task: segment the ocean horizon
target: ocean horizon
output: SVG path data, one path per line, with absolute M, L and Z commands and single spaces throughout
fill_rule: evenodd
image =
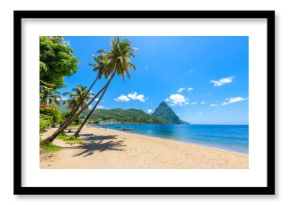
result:
M 145 135 L 152 137 L 156 137 L 184 142 L 222 149 L 236 152 L 248 154 L 248 145 L 249 141 L 248 136 L 248 125 L 233 125 L 199 124 L 108 124 L 106 128 L 120 131 Z M 131 130 L 124 130 L 121 128 L 129 129 Z

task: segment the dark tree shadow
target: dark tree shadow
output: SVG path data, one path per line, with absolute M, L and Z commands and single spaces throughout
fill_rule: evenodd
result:
M 87 141 L 93 142 L 91 141 L 97 141 L 110 140 L 117 139 L 117 135 L 89 135 L 91 136 L 83 137 L 81 138 L 85 139 Z
M 124 141 L 122 140 L 117 141 L 113 141 L 113 139 L 117 139 L 117 135 L 102 135 L 84 134 L 86 135 L 82 135 L 79 137 L 83 139 L 87 142 L 82 147 L 83 150 L 79 153 L 74 155 L 74 157 L 76 157 L 81 156 L 86 157 L 95 153 L 96 152 L 102 152 L 111 150 L 116 151 L 123 151 L 125 146 Z M 111 141 L 106 141 L 109 140 Z
M 80 134 L 79 137 L 87 137 L 94 136 L 94 134 Z

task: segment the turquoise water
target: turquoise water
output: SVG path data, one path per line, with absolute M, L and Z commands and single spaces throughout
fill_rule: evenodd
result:
M 110 129 L 121 130 L 121 128 L 131 128 L 134 130 L 126 131 L 124 132 L 128 132 L 140 134 L 169 139 L 208 146 L 213 147 L 229 150 L 242 153 L 248 153 L 248 125 L 202 125 L 182 124 L 178 125 L 158 124 L 120 124 L 118 125 L 106 125 Z

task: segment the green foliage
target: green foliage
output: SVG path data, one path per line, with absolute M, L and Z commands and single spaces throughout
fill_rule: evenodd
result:
M 80 116 L 76 117 L 76 119 L 70 124 L 73 125 L 79 125 L 81 122 Z M 62 114 L 62 118 L 65 119 L 70 115 L 70 112 L 63 112 Z
M 60 88 L 65 86 L 64 81 L 64 76 L 70 76 L 76 72 L 78 67 L 78 61 L 79 63 L 78 57 L 74 56 L 73 51 L 68 42 L 65 41 L 63 37 L 59 36 L 52 36 L 54 37 L 46 36 L 41 36 L 40 39 L 40 80 L 53 85 L 55 89 Z
M 79 87 L 73 88 L 71 92 L 65 92 L 64 95 L 68 95 L 69 97 L 65 102 L 64 100 L 64 105 L 68 105 L 67 106 L 70 111 L 72 111 L 77 108 L 78 105 L 80 107 L 77 109 L 81 109 L 83 108 L 87 109 L 88 108 L 87 101 L 91 98 L 92 94 L 92 93 L 88 91 L 87 87 L 85 86 L 80 85 Z
M 40 85 L 40 103 L 41 105 L 48 104 L 59 104 L 61 98 L 61 94 L 58 92 L 49 87 L 42 85 Z
M 48 107 L 50 108 L 40 109 L 40 114 L 41 114 L 51 117 L 51 123 L 56 123 L 58 124 L 62 122 L 63 121 L 62 114 L 60 110 L 60 109 L 53 107 Z
M 73 145 L 74 144 L 84 144 L 84 140 L 77 138 L 74 136 L 65 134 L 61 134 L 56 138 L 62 140 L 67 144 Z
M 63 147 L 61 147 L 50 142 L 48 143 L 47 143 L 41 146 L 41 150 L 45 152 L 51 153 L 53 152 L 57 152 L 63 149 L 61 148 Z
M 52 122 L 52 116 L 46 115 L 44 114 L 40 114 L 40 132 L 42 132 L 47 128 L 49 127 Z
M 134 57 L 134 52 L 138 49 L 134 47 L 133 47 L 132 43 L 127 39 L 120 39 L 119 37 L 115 37 L 111 42 L 111 50 L 99 50 L 98 52 L 98 56 L 94 56 L 93 58 L 95 62 L 95 64 L 90 64 L 94 67 L 94 71 L 98 71 L 97 78 L 100 79 L 103 75 L 106 79 L 107 78 L 112 74 L 115 69 L 117 70 L 117 75 L 122 76 L 122 78 L 124 81 L 125 75 L 129 78 L 130 78 L 130 74 L 129 72 L 130 70 L 134 71 L 136 69 L 135 65 L 131 62 L 131 58 Z
M 95 110 L 90 118 L 91 120 L 92 121 L 96 123 L 102 121 L 110 121 L 113 123 L 121 123 L 119 124 L 126 123 L 161 123 L 160 121 L 150 115 L 146 114 L 143 110 L 131 109 L 126 110 L 120 109 L 97 109 L 99 110 Z M 86 113 L 83 114 L 86 115 Z
M 115 75 L 122 76 L 123 81 L 125 74 L 130 79 L 130 75 L 129 71 L 132 70 L 134 71 L 136 69 L 134 64 L 131 62 L 131 58 L 134 57 L 134 53 L 137 49 L 133 47 L 131 42 L 127 39 L 121 40 L 116 36 L 111 43 L 111 50 L 98 50 L 98 56 L 93 58 L 96 62 L 94 66 L 94 70 L 98 72 L 97 79 L 103 76 L 106 78 L 110 78 L 107 83 L 103 88 L 104 90 L 94 107 L 92 109 L 84 119 L 81 125 L 78 130 L 73 134 L 78 137 L 78 135 L 85 124 L 90 118 L 99 103 L 106 92 L 108 87 Z
M 163 101 L 164 102 L 161 102 L 157 109 L 156 109 L 152 115 L 153 116 L 163 123 L 166 124 L 187 124 L 187 123 L 179 119 L 179 118 L 171 108 Z

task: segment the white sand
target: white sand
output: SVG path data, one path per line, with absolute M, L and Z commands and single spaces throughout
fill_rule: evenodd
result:
M 166 168 L 170 169 L 178 168 L 189 169 L 196 168 L 209 169 L 214 168 L 223 169 L 227 168 L 242 169 L 248 168 L 248 155 L 212 148 L 170 140 L 134 134 L 99 128 L 94 128 L 84 127 L 81 138 L 87 143 L 83 146 L 77 145 L 70 145 L 66 144 L 62 141 L 56 139 L 53 143 L 62 146 L 64 150 L 51 154 L 41 154 L 40 167 L 43 168 L 72 169 L 109 168 L 126 169 L 130 168 L 139 169 L 148 168 L 159 169 Z M 42 138 L 49 136 L 55 129 L 52 129 L 42 134 Z

